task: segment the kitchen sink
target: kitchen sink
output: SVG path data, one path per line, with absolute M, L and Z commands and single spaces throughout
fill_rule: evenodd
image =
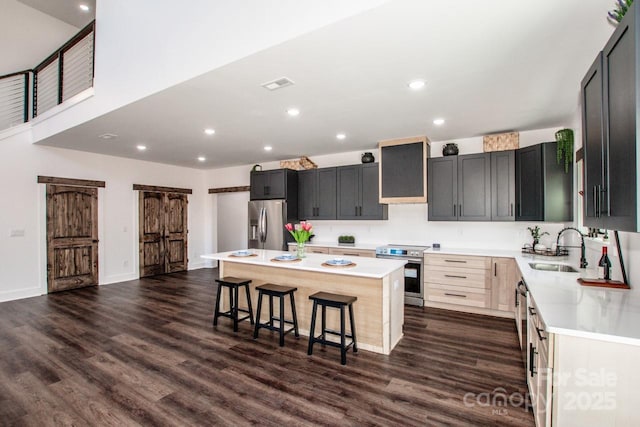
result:
M 529 265 L 532 269 L 544 271 L 559 272 L 578 272 L 578 270 L 568 265 L 561 264 L 547 263 L 529 263 Z

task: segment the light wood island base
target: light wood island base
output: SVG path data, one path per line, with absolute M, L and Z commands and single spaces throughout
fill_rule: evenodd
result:
M 354 306 L 357 340 L 359 349 L 385 354 L 389 354 L 402 337 L 402 328 L 404 320 L 404 308 L 403 269 L 399 268 L 380 278 L 364 277 L 336 273 L 335 269 L 322 272 L 291 268 L 283 268 L 279 266 L 257 265 L 245 262 L 235 262 L 227 258 L 219 260 L 220 277 L 229 276 L 252 279 L 250 286 L 254 311 L 257 306 L 258 294 L 255 287 L 268 282 L 280 285 L 298 287 L 295 296 L 298 322 L 301 335 L 308 336 L 313 305 L 308 296 L 320 291 L 354 296 L 358 298 Z M 339 331 L 339 310 L 327 309 L 327 327 Z M 268 298 L 264 297 L 261 319 L 265 322 L 269 316 Z M 228 295 L 223 291 L 222 298 L 222 308 L 228 310 Z M 246 296 L 240 295 L 239 307 L 246 307 Z M 286 318 L 291 318 L 289 303 L 285 305 Z M 274 302 L 274 316 L 279 312 L 279 305 Z M 316 335 L 319 335 L 320 325 L 316 324 Z

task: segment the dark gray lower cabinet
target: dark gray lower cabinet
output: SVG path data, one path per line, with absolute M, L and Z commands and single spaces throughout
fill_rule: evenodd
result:
M 336 198 L 337 184 L 336 167 L 329 168 L 313 169 L 298 172 L 298 182 L 299 218 L 307 220 L 329 220 L 336 219 Z
M 489 153 L 458 156 L 450 156 L 428 159 L 428 209 L 430 221 L 491 221 L 491 157 Z
M 564 161 L 557 163 L 557 142 L 549 142 L 527 147 L 516 150 L 516 221 L 543 221 L 560 222 L 573 220 L 573 165 L 570 166 L 569 171 L 565 173 Z
M 378 177 L 378 163 L 356 165 L 339 167 L 337 169 L 337 220 L 383 220 L 388 218 L 388 205 L 378 203 L 379 178 Z

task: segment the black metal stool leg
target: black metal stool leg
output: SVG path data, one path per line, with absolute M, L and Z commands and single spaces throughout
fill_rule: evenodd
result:
M 355 321 L 354 323 L 353 305 L 349 303 L 349 313 L 351 329 L 351 332 L 353 344 L 353 352 L 355 353 L 358 351 L 357 347 L 356 332 Z
M 317 305 L 317 301 L 314 300 L 314 302 L 312 312 L 312 316 L 310 328 L 309 338 L 308 355 L 312 355 L 313 346 L 315 338 L 315 329 L 316 317 Z
M 269 325 L 273 327 L 273 314 L 274 310 L 273 301 L 273 296 L 271 295 L 269 295 Z
M 233 328 L 234 332 L 238 332 L 238 286 L 234 286 L 233 289 L 233 295 L 234 293 L 233 302 L 232 312 L 233 320 Z
M 218 319 L 220 311 L 220 306 L 221 300 L 220 302 L 221 296 L 221 291 L 222 287 L 218 282 L 218 287 L 216 297 L 214 313 L 213 325 L 216 326 L 217 324 Z
M 255 325 L 254 332 L 254 339 L 258 339 L 259 329 L 260 319 L 262 302 L 262 298 L 263 294 L 262 291 L 259 291 L 258 296 L 258 300 Z
M 326 331 L 325 333 L 326 327 L 326 306 L 324 305 L 323 304 L 321 308 L 322 312 L 321 322 L 322 328 L 322 332 L 321 337 L 323 341 L 321 344 L 322 348 L 326 348 L 326 346 L 324 342 L 326 339 Z
M 346 334 L 345 327 L 346 329 L 345 320 L 345 313 L 344 306 L 340 306 L 340 324 L 341 354 L 341 364 L 346 366 L 346 341 L 345 332 Z
M 279 299 L 280 301 L 280 311 L 279 332 L 280 340 L 279 344 L 281 347 L 284 346 L 284 328 L 285 324 L 284 301 L 284 295 L 281 295 Z
M 249 314 L 250 324 L 253 326 L 254 322 L 251 297 L 250 293 L 249 284 L 246 284 L 245 287 L 247 302 Z
M 297 315 L 295 305 L 295 301 L 294 294 L 292 291 L 290 294 L 291 306 L 294 328 L 295 337 L 299 337 L 298 324 L 297 319 Z

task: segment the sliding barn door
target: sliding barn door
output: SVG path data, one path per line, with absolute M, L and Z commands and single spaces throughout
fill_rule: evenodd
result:
M 166 199 L 167 212 L 165 228 L 166 232 L 166 272 L 174 272 L 187 270 L 188 255 L 187 246 L 187 196 L 184 194 L 168 193 L 165 195 Z
M 143 277 L 172 272 L 187 270 L 187 196 L 183 194 L 161 192 L 141 191 L 139 207 L 140 251 L 140 276 Z
M 47 278 L 48 292 L 54 292 L 94 285 L 98 285 L 98 243 L 97 188 L 91 188 L 48 184 L 46 189 L 47 211 Z

